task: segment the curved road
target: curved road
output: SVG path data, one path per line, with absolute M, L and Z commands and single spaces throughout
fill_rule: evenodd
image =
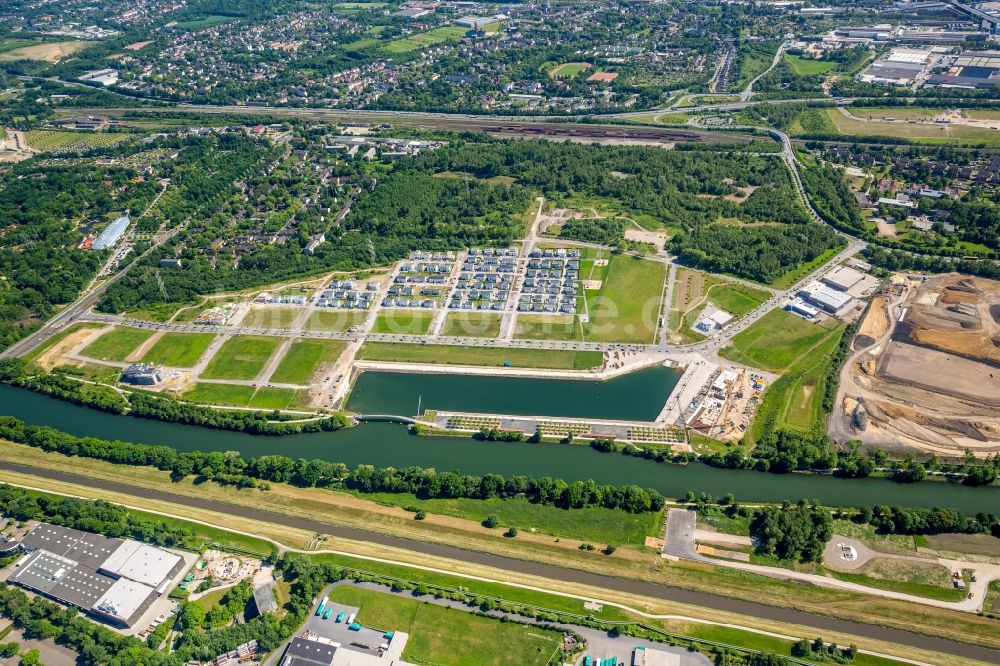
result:
M 357 541 L 364 541 L 425 554 L 547 578 L 554 581 L 570 582 L 673 601 L 733 613 L 871 638 L 991 663 L 1000 663 L 1000 650 L 977 646 L 907 631 L 843 620 L 788 608 L 784 608 L 654 583 L 614 577 L 480 552 L 344 527 L 330 523 L 280 514 L 249 506 L 160 491 L 140 486 L 87 477 L 70 472 L 42 469 L 11 463 L 0 463 L 0 469 L 70 483 L 242 517 L 262 522 L 279 522 L 295 528 Z

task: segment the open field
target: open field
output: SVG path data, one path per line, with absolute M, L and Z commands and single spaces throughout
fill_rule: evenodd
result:
M 739 284 L 732 283 L 719 286 L 712 289 L 708 299 L 725 311 L 738 317 L 742 317 L 768 300 L 770 293 L 766 291 Z
M 182 368 L 192 367 L 205 352 L 216 335 L 209 333 L 182 333 L 166 332 L 156 341 L 143 358 L 143 362 Z
M 558 340 L 563 341 L 573 341 L 582 340 L 582 328 L 576 317 L 572 315 L 536 315 L 520 313 L 517 318 L 516 326 L 514 332 L 514 337 L 520 339 Z
M 241 325 L 250 328 L 285 329 L 290 327 L 295 320 L 302 312 L 301 308 L 264 306 L 253 306 L 242 320 Z
M 199 383 L 192 389 L 181 395 L 183 399 L 194 403 L 241 407 L 250 407 L 260 409 L 284 409 L 294 407 L 300 392 L 291 389 L 264 387 L 255 388 L 251 386 L 213 383 Z
M 86 132 L 51 130 L 29 130 L 25 135 L 28 146 L 43 152 L 64 149 L 84 149 L 114 145 L 127 139 L 132 135 L 124 133 Z
M 846 135 L 865 136 L 883 136 L 910 139 L 925 143 L 943 144 L 952 143 L 967 145 L 982 145 L 993 146 L 1000 145 L 1000 133 L 996 130 L 956 125 L 901 122 L 860 121 L 846 116 L 837 109 L 826 109 L 827 114 L 839 132 Z M 893 113 L 887 111 L 886 116 Z
M 0 52 L 0 62 L 10 62 L 20 60 L 36 60 L 54 63 L 66 57 L 74 54 L 90 46 L 94 42 L 72 40 L 67 41 L 43 43 L 28 45 Z
M 833 61 L 826 61 L 802 57 L 785 53 L 783 57 L 785 61 L 796 75 L 805 76 L 820 74 L 824 74 L 837 68 L 838 63 Z
M 421 310 L 407 310 L 387 309 L 379 312 L 372 329 L 372 333 L 385 334 L 399 334 L 422 335 L 428 333 L 433 317 L 433 312 Z
M 814 323 L 781 309 L 774 309 L 746 329 L 735 336 L 729 345 L 720 351 L 720 355 L 728 359 L 775 372 L 783 371 L 827 336 L 833 328 L 839 327 L 840 323 Z
M 467 34 L 468 29 L 455 26 L 444 26 L 422 33 L 392 40 L 381 48 L 385 51 L 391 53 L 403 53 L 420 49 L 442 42 L 456 42 Z
M 603 358 L 601 352 L 507 348 L 490 348 L 444 345 L 424 345 L 370 342 L 363 345 L 356 356 L 360 360 L 413 363 L 482 366 L 502 366 L 509 362 L 511 367 L 580 370 L 600 366 Z
M 337 341 L 309 340 L 296 340 L 291 346 L 271 377 L 270 382 L 303 385 L 307 384 L 322 364 L 335 361 L 347 346 L 347 342 Z
M 824 264 L 830 261 L 841 251 L 842 247 L 836 247 L 828 250 L 811 261 L 797 266 L 775 280 L 768 285 L 776 289 L 787 289 L 801 280 Z
M 949 570 L 942 565 L 930 562 L 925 563 L 888 558 L 875 558 L 854 573 L 830 572 L 835 578 L 858 583 L 879 589 L 891 590 L 944 601 L 958 601 L 965 597 L 965 592 L 954 588 L 951 582 Z
M 41 344 L 23 357 L 26 364 L 37 364 L 44 369 L 52 367 L 46 363 L 47 356 L 58 357 L 67 352 L 82 341 L 82 338 L 89 334 L 94 329 L 102 328 L 101 324 L 77 322 L 67 327 Z
M 561 64 L 555 67 L 548 72 L 548 76 L 554 79 L 573 78 L 594 66 L 589 63 L 581 62 L 570 62 Z
M 561 634 L 548 630 L 486 618 L 461 610 L 443 607 L 379 592 L 352 587 L 340 587 L 333 590 L 330 595 L 333 600 L 360 608 L 357 620 L 367 626 L 389 631 L 403 631 L 410 634 L 402 658 L 418 663 L 430 663 L 445 666 L 481 666 L 515 664 L 522 666 L 545 666 L 554 654 L 562 638 Z
M 354 326 L 363 324 L 368 315 L 368 311 L 352 310 L 317 310 L 310 315 L 305 324 L 305 329 L 311 331 L 330 331 L 343 332 Z
M 451 312 L 446 315 L 441 331 L 442 336 L 466 336 L 492 338 L 499 336 L 501 325 L 501 314 L 492 312 Z
M 81 354 L 94 359 L 123 362 L 129 355 L 133 351 L 153 335 L 155 331 L 122 327 L 116 327 L 102 335 L 84 349 Z
M 587 340 L 593 342 L 650 343 L 654 340 L 661 299 L 665 269 L 661 263 L 623 255 L 613 255 L 609 262 L 606 275 L 598 294 L 594 297 L 587 293 L 587 303 L 590 319 L 587 328 Z
M 280 340 L 276 338 L 251 336 L 233 336 L 222 345 L 208 364 L 201 376 L 211 379 L 253 380 L 263 370 L 269 359 L 280 344 Z

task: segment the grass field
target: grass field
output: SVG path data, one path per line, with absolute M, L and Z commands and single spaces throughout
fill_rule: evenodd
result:
M 222 345 L 208 364 L 201 376 L 212 379 L 254 380 L 263 369 L 280 343 L 280 339 L 275 338 L 251 336 L 233 336 Z
M 879 589 L 895 591 L 943 601 L 961 601 L 965 596 L 965 591 L 954 589 L 948 578 L 948 570 L 944 566 L 933 564 L 923 566 L 913 562 L 902 565 L 899 561 L 880 558 L 867 563 L 862 569 L 863 573 L 830 572 L 832 576 L 840 580 L 852 582 Z M 885 575 L 891 575 L 898 578 L 889 578 Z M 936 571 L 931 568 L 936 567 Z
M 450 312 L 445 319 L 441 331 L 442 336 L 464 336 L 493 338 L 499 335 L 501 327 L 501 314 L 492 312 Z
M 576 317 L 572 315 L 544 315 L 518 314 L 514 337 L 520 339 L 556 340 L 565 341 L 577 341 L 582 339 L 582 329 Z
M 208 404 L 241 407 L 251 407 L 261 409 L 283 409 L 294 407 L 300 392 L 293 389 L 266 387 L 255 388 L 251 386 L 241 385 L 209 383 L 198 383 L 195 387 L 181 395 L 182 399 L 201 404 Z
M 102 335 L 84 349 L 82 354 L 97 360 L 105 360 L 122 362 L 137 348 L 153 335 L 156 331 L 122 327 L 117 327 Z
M 196 334 L 167 332 L 155 342 L 143 358 L 143 362 L 172 367 L 186 368 L 194 366 L 198 360 L 210 345 L 216 335 L 209 333 L 194 333 Z
M 482 617 L 466 611 L 438 606 L 413 599 L 355 587 L 342 586 L 331 591 L 330 598 L 336 601 L 360 608 L 357 621 L 367 626 L 387 631 L 401 631 L 410 634 L 402 657 L 407 661 L 445 666 L 482 666 L 514 664 L 521 666 L 545 666 L 554 655 L 562 638 L 561 634 L 549 630 Z
M 602 353 L 585 351 L 474 347 L 443 345 L 424 345 L 368 342 L 362 346 L 357 356 L 358 360 L 455 365 L 486 366 L 502 366 L 508 361 L 512 367 L 582 370 L 600 366 L 603 359 Z
M 128 139 L 131 135 L 124 133 L 81 132 L 50 130 L 31 130 L 25 133 L 26 142 L 30 147 L 40 151 L 54 151 L 66 149 L 83 149 L 109 146 L 114 145 Z
M 391 53 L 403 53 L 413 51 L 444 42 L 456 42 L 466 35 L 468 29 L 455 26 L 444 26 L 422 33 L 392 40 L 381 48 L 385 51 Z
M 794 73 L 801 76 L 806 76 L 827 73 L 837 68 L 838 63 L 831 61 L 826 61 L 800 57 L 802 56 L 792 55 L 786 53 L 783 57 L 785 61 Z
M 729 283 L 714 288 L 710 291 L 709 299 L 720 308 L 740 318 L 758 307 L 769 299 L 770 293 L 766 291 L 735 283 Z
M 778 372 L 785 370 L 806 352 L 814 347 L 840 325 L 828 323 L 824 324 L 810 322 L 789 312 L 779 309 L 774 309 L 733 338 L 729 345 L 720 351 L 720 355 L 733 361 L 740 362 L 769 371 Z
M 0 42 L 0 62 L 11 62 L 21 60 L 34 60 L 55 63 L 65 57 L 78 52 L 93 44 L 89 41 L 75 40 L 55 42 L 44 42 L 36 43 L 32 41 L 11 39 Z
M 497 516 L 502 527 L 515 527 L 520 530 L 591 541 L 597 544 L 643 544 L 646 536 L 656 532 L 660 517 L 660 513 L 630 514 L 620 511 L 598 507 L 571 510 L 532 503 L 524 499 L 420 499 L 411 494 L 401 493 L 362 494 L 361 498 L 384 504 L 402 507 L 418 507 L 430 513 L 453 516 L 479 522 L 492 514 Z
M 183 30 L 193 31 L 221 25 L 236 20 L 237 17 L 220 15 L 210 15 L 205 17 L 181 22 L 174 23 L 172 27 Z
M 289 307 L 253 306 L 242 321 L 241 325 L 253 328 L 268 328 L 284 329 L 289 328 L 298 316 L 302 313 L 302 309 Z
M 841 247 L 832 248 L 808 263 L 801 264 L 792 269 L 772 282 L 769 286 L 779 289 L 787 289 L 801 280 L 821 266 L 831 260 L 841 251 Z
M 832 108 L 825 111 L 839 132 L 846 135 L 863 136 L 883 136 L 910 139 L 923 143 L 942 144 L 954 143 L 964 145 L 977 145 L 996 146 L 1000 145 L 1000 132 L 986 128 L 980 128 L 957 125 L 899 122 L 862 121 L 847 117 L 837 109 Z M 887 111 L 885 115 L 894 115 L 894 111 Z
M 347 342 L 335 341 L 309 340 L 297 340 L 292 344 L 270 379 L 270 382 L 303 385 L 307 384 L 316 372 L 320 365 L 334 361 L 343 351 L 347 347 Z
M 587 294 L 587 303 L 590 320 L 587 327 L 587 341 L 594 342 L 650 343 L 654 341 L 664 278 L 664 264 L 657 262 L 640 259 L 625 255 L 612 255 L 599 293 L 594 298 Z
M 363 324 L 369 313 L 361 310 L 330 310 L 314 311 L 305 323 L 305 329 L 312 331 L 334 331 L 341 332 L 346 331 L 353 326 L 357 326 Z
M 428 333 L 433 317 L 433 312 L 421 310 L 402 310 L 388 309 L 380 312 L 375 320 L 372 332 L 379 333 L 421 335 Z
M 561 64 L 551 69 L 548 73 L 549 77 L 555 79 L 573 78 L 593 67 L 590 63 L 580 62 L 570 62 Z

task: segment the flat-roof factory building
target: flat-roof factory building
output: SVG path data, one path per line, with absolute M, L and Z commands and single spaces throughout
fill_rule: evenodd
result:
M 119 218 L 107 226 L 99 235 L 92 245 L 92 249 L 97 250 L 107 249 L 113 247 L 120 239 L 130 224 L 130 220 L 128 215 L 124 215 Z
M 852 296 L 846 293 L 829 287 L 818 282 L 814 282 L 807 286 L 802 290 L 801 295 L 806 301 L 814 305 L 831 314 L 837 314 L 846 308 L 853 300 Z
M 156 600 L 168 591 L 172 581 L 184 568 L 185 560 L 174 553 L 136 541 L 112 538 L 68 528 L 41 523 L 21 540 L 20 546 L 28 553 L 17 562 L 8 581 L 121 626 L 132 627 Z

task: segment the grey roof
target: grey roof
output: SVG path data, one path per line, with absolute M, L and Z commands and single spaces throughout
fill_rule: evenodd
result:
M 278 606 L 275 600 L 272 587 L 268 584 L 264 584 L 254 589 L 254 600 L 259 614 L 263 614 L 276 611 Z
M 305 666 L 330 666 L 333 662 L 333 656 L 337 650 L 335 646 L 301 638 L 295 636 L 287 647 L 282 662 L 282 666 L 300 665 Z
M 96 570 L 123 544 L 123 540 L 64 527 L 42 523 L 23 538 L 22 543 L 27 550 L 43 549 L 50 552 L 70 559 L 80 564 Z
M 84 609 L 90 609 L 105 595 L 115 582 L 113 578 L 99 574 L 93 569 L 79 565 L 66 558 L 42 551 L 36 551 L 28 556 L 9 580 L 45 595 Z

